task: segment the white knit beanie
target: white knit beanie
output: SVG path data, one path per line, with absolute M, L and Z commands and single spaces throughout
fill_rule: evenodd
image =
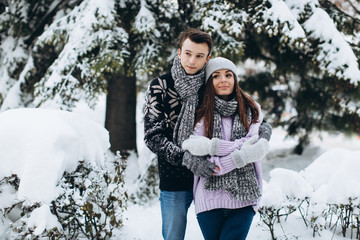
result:
M 232 71 L 237 79 L 237 73 L 238 75 L 237 69 L 234 63 L 228 59 L 221 57 L 215 57 L 217 58 L 210 59 L 206 67 L 205 74 L 205 83 L 207 82 L 212 73 L 218 70 L 223 69 L 227 69 Z

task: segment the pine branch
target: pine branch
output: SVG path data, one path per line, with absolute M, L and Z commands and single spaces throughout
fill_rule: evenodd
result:
M 329 6 L 335 9 L 342 14 L 347 17 L 353 20 L 355 23 L 360 24 L 360 20 L 350 15 L 329 0 L 323 0 L 324 4 Z M 349 0 L 346 0 L 354 9 L 357 13 L 360 13 L 358 9 L 353 5 L 352 4 Z
M 349 4 L 357 14 L 360 14 L 360 10 L 349 0 L 344 0 L 349 3 Z
M 57 5 L 51 10 L 42 18 L 40 22 L 35 28 L 35 29 L 29 37 L 24 41 L 28 46 L 31 45 L 35 38 L 42 34 L 43 30 L 45 26 L 57 12 L 57 11 L 65 6 L 70 0 L 61 0 L 63 1 L 59 1 Z

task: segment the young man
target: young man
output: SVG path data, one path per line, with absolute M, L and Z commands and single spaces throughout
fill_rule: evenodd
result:
M 184 239 L 186 227 L 188 209 L 193 199 L 193 184 L 194 174 L 202 176 L 208 176 L 212 174 L 215 165 L 207 161 L 198 164 L 194 164 L 188 168 L 183 165 L 184 150 L 181 149 L 182 142 L 190 136 L 193 130 L 194 124 L 195 112 L 198 102 L 198 91 L 203 85 L 205 81 L 205 66 L 209 59 L 213 44 L 211 36 L 208 34 L 199 30 L 191 28 L 181 33 L 179 37 L 179 45 L 178 54 L 175 58 L 170 72 L 162 76 L 156 78 L 151 82 L 147 92 L 144 122 L 145 137 L 144 138 L 146 144 L 150 150 L 157 154 L 160 180 L 160 197 L 162 220 L 162 233 L 165 240 L 180 239 Z

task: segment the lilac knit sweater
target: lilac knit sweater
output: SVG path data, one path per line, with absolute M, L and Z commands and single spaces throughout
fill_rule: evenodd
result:
M 195 208 L 196 214 L 206 211 L 219 208 L 234 209 L 249 206 L 253 206 L 256 213 L 260 199 L 260 198 L 254 201 L 248 202 L 242 202 L 237 200 L 233 200 L 228 192 L 223 190 L 215 191 L 204 190 L 205 178 L 194 176 L 194 188 L 193 186 Z M 208 157 L 208 160 L 215 163 L 220 169 L 215 175 L 223 175 L 235 169 L 235 165 L 229 154 L 235 150 L 240 149 L 242 145 L 246 140 L 255 135 L 258 135 L 259 128 L 262 120 L 262 115 L 260 115 L 258 122 L 251 125 L 248 133 L 245 137 L 234 141 L 230 141 L 233 118 L 231 117 L 222 117 L 221 121 L 222 127 L 222 139 L 220 142 L 219 154 L 216 156 Z M 261 193 L 262 191 L 262 172 L 260 160 L 254 163 L 255 170 Z M 202 118 L 195 127 L 194 134 L 204 136 L 205 131 L 204 127 L 203 120 Z

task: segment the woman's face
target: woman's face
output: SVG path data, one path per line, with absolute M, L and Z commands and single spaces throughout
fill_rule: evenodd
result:
M 211 75 L 213 79 L 213 84 L 215 92 L 216 95 L 226 100 L 233 91 L 234 90 L 235 78 L 234 73 L 230 70 L 226 69 L 222 69 L 216 71 Z

